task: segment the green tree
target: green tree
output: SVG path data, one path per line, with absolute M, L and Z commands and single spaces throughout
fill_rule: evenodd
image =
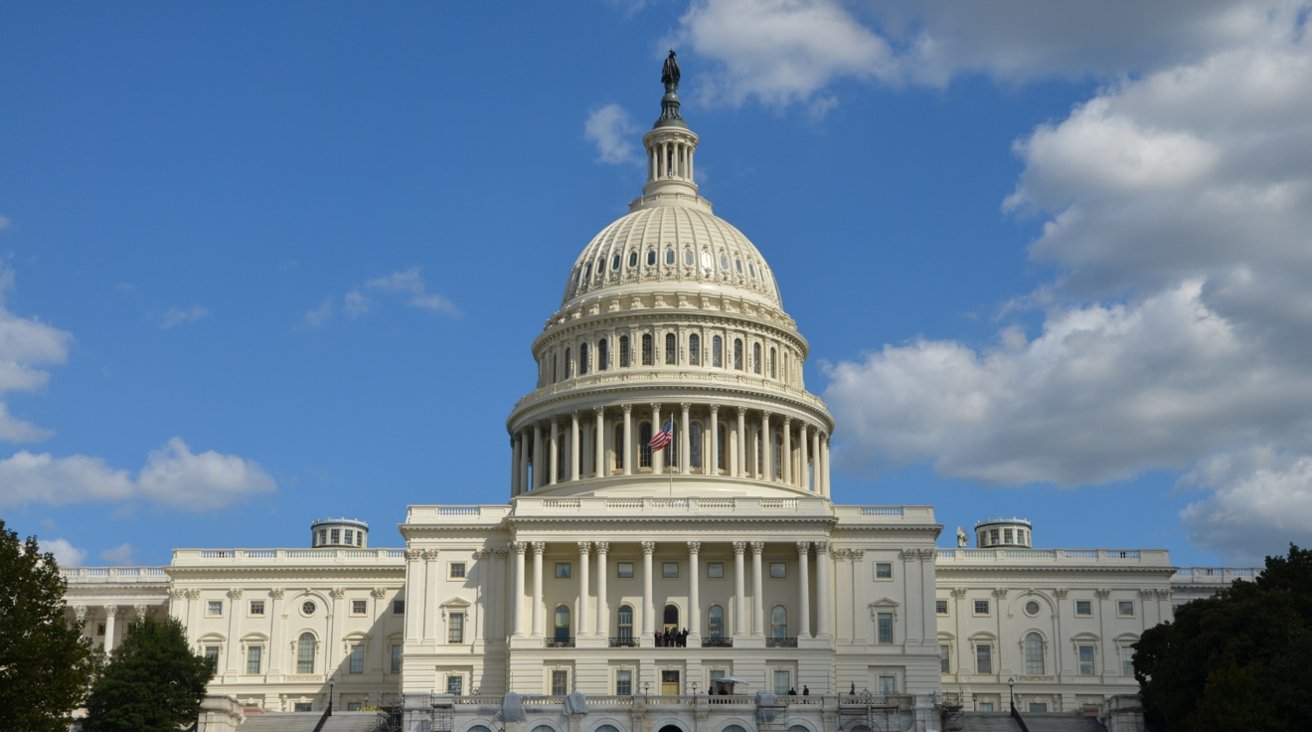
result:
M 81 637 L 81 623 L 68 623 L 64 596 L 66 585 L 51 554 L 41 552 L 34 536 L 24 542 L 0 520 L 0 729 L 30 732 L 65 732 L 73 710 L 82 704 L 93 669 L 90 641 Z
M 1215 597 L 1191 602 L 1176 610 L 1174 622 L 1164 623 L 1146 631 L 1135 648 L 1134 665 L 1149 728 L 1157 732 L 1227 730 L 1241 729 L 1252 732 L 1312 729 L 1312 695 L 1307 693 L 1306 670 L 1312 666 L 1312 551 L 1291 545 L 1288 557 L 1267 557 L 1264 573 L 1252 582 L 1238 582 Z
M 212 670 L 209 661 L 189 649 L 183 625 L 175 618 L 163 620 L 148 617 L 131 624 L 123 640 L 113 652 L 109 663 L 93 684 L 88 703 L 87 732 L 174 732 L 182 725 L 196 721 Z

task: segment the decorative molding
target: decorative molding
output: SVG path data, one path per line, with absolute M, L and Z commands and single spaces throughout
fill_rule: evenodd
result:
M 1100 588 L 1095 590 L 1095 595 L 1100 599 L 1105 599 L 1110 598 L 1111 590 L 1106 588 Z
M 954 598 L 959 599 L 965 598 L 968 593 L 968 588 L 952 588 L 951 593 Z
M 580 556 L 585 556 L 589 554 L 592 546 L 592 542 L 588 541 L 578 541 L 577 544 Z
M 527 550 L 527 543 L 523 542 L 514 542 L 512 545 L 513 552 L 517 555 L 525 555 Z
M 227 597 L 234 601 L 240 599 L 243 594 L 243 590 L 240 588 L 235 588 L 229 590 L 225 593 Z
M 284 599 L 285 595 L 285 590 L 281 588 L 277 588 L 270 590 L 269 594 L 272 599 L 276 600 L 280 600 Z
M 344 598 L 346 594 L 346 588 L 332 588 L 329 592 L 330 596 L 336 600 L 340 600 Z
M 545 549 L 546 543 L 542 541 L 531 542 L 532 549 L 535 556 L 541 556 L 545 553 Z
M 405 558 L 410 561 L 416 561 L 422 559 L 425 551 L 417 549 L 406 549 L 404 553 Z
M 813 543 L 817 556 L 828 554 L 830 553 L 829 542 L 825 541 L 818 541 Z
M 917 551 L 919 558 L 923 561 L 934 562 L 937 557 L 937 553 L 936 549 L 922 549 Z
M 117 616 L 119 608 L 115 605 L 107 605 L 103 608 L 105 614 L 107 618 Z
M 751 542 L 750 545 L 753 555 L 758 556 L 762 554 L 765 546 L 765 542 Z
M 849 552 L 849 556 L 853 562 L 858 562 L 862 561 L 864 556 L 865 550 L 863 549 L 850 549 Z
M 732 546 L 734 554 L 740 556 L 744 554 L 746 550 L 747 543 L 740 541 L 736 541 L 732 543 Z
M 1056 588 L 1054 591 L 1054 595 L 1059 599 L 1065 599 L 1068 597 L 1069 589 L 1064 587 L 1062 588 Z
M 811 542 L 805 541 L 798 541 L 796 544 L 799 558 L 805 560 L 809 555 Z
M 440 554 L 439 550 L 435 549 L 427 549 L 423 551 L 423 556 L 424 560 L 429 562 L 434 561 L 438 559 Z
M 1008 588 L 1000 587 L 992 589 L 992 594 L 996 597 L 1000 599 L 1005 599 L 1007 596 L 1009 591 Z
M 688 541 L 687 546 L 689 555 L 698 555 L 700 552 L 702 542 L 698 541 Z
M 598 555 L 606 555 L 609 551 L 609 547 L 610 543 L 606 541 L 597 541 L 599 542 L 594 542 L 595 550 Z
M 914 560 L 918 558 L 918 550 L 900 550 L 898 556 L 898 558 L 904 561 Z
M 376 587 L 370 590 L 371 596 L 378 600 L 383 599 L 386 595 L 388 591 L 386 588 L 380 587 Z
M 642 554 L 649 556 L 654 554 L 656 545 L 655 541 L 644 541 L 640 543 Z
M 74 607 L 76 620 L 80 623 L 86 620 L 88 609 L 86 605 L 79 605 Z M 181 591 L 173 591 L 179 594 L 181 596 Z

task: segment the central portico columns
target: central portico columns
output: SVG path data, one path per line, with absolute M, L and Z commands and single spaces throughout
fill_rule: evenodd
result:
M 765 631 L 764 614 L 764 592 L 762 564 L 762 556 L 764 549 L 764 542 L 751 542 L 753 573 L 753 598 L 754 622 L 752 629 L 753 635 L 763 635 Z
M 810 611 L 809 588 L 809 550 L 810 542 L 801 541 L 797 542 L 799 574 L 799 613 L 798 638 L 810 638 Z
M 597 603 L 596 634 L 603 636 L 609 636 L 609 611 L 607 597 L 607 580 L 608 574 L 607 557 L 610 543 L 603 541 L 595 542 L 598 566 L 597 585 Z
M 524 623 L 525 617 L 523 610 L 523 601 L 525 574 L 525 556 L 527 545 L 523 542 L 514 542 L 512 547 L 515 556 L 512 579 L 512 601 L 511 605 L 512 619 L 511 625 L 515 636 L 521 636 L 525 635 Z
M 689 591 L 689 633 L 688 644 L 699 647 L 701 636 L 701 629 L 700 618 L 701 614 L 700 593 L 699 555 L 701 542 L 695 541 L 687 541 L 690 586 Z
M 545 550 L 545 542 L 532 542 L 534 579 L 533 587 L 532 622 L 532 634 L 539 637 L 543 634 L 542 616 L 543 582 L 543 557 Z
M 818 614 L 817 635 L 821 638 L 828 638 L 831 634 L 830 622 L 831 618 L 831 591 L 830 587 L 831 581 L 832 561 L 829 554 L 829 546 L 827 542 L 815 542 L 817 570 L 817 610 Z
M 589 565 L 591 542 L 587 541 L 578 541 L 580 572 L 579 570 L 579 621 L 577 626 L 580 634 L 587 633 L 591 627 L 589 585 Z
M 746 550 L 746 542 L 733 542 L 733 548 L 735 560 L 735 606 L 736 610 L 735 635 L 747 635 L 748 621 L 745 587 L 745 569 L 744 554 Z
M 643 581 L 643 636 L 641 645 L 645 646 L 652 641 L 654 634 L 654 620 L 655 612 L 653 600 L 653 556 L 655 549 L 655 542 L 645 541 L 641 543 L 644 570 Z

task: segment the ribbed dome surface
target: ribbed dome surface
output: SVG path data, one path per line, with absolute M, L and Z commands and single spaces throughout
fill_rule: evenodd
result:
M 561 304 L 566 305 L 577 298 L 602 293 L 612 288 L 641 289 L 644 284 L 696 292 L 713 285 L 715 289 L 735 288 L 743 295 L 761 300 L 763 304 L 782 310 L 782 304 L 772 273 L 759 251 L 739 230 L 712 214 L 704 201 L 645 206 L 617 220 L 605 228 L 588 244 L 574 265 Z

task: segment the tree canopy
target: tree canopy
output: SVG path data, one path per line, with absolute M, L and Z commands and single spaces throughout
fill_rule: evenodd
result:
M 88 732 L 174 732 L 181 726 L 196 721 L 212 670 L 209 661 L 189 649 L 183 625 L 175 618 L 161 620 L 146 616 L 129 626 L 126 636 L 113 652 L 110 662 L 94 683 L 88 702 L 88 716 L 84 729 Z
M 1312 665 L 1312 551 L 1291 545 L 1288 557 L 1267 557 L 1264 572 L 1252 582 L 1238 582 L 1214 597 L 1190 602 L 1176 610 L 1174 622 L 1164 623 L 1146 631 L 1135 648 L 1134 665 L 1149 729 L 1162 732 L 1242 729 L 1252 732 L 1312 729 L 1312 694 L 1308 693 L 1306 672 Z
M 34 536 L 23 542 L 0 521 L 0 729 L 33 732 L 66 732 L 74 708 L 81 706 L 93 669 L 91 645 L 81 634 L 81 623 L 69 623 L 64 597 L 66 586 L 53 555 L 41 552 Z

